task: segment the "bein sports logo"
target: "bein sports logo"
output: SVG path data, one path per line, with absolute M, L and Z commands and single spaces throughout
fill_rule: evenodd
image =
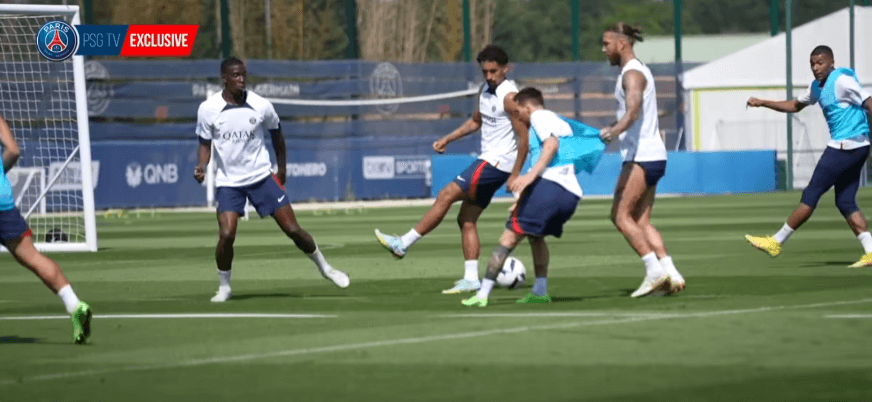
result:
M 409 156 L 365 156 L 363 159 L 363 173 L 364 179 L 371 180 L 398 179 L 425 179 L 425 184 L 430 185 L 431 177 L 431 162 L 429 156 L 425 155 L 413 155 Z
M 129 187 L 134 188 L 138 187 L 144 179 L 146 184 L 150 185 L 163 183 L 170 184 L 175 184 L 178 180 L 178 168 L 175 163 L 163 164 L 148 164 L 143 166 L 136 162 L 131 162 L 126 169 L 126 180 Z
M 70 25 L 63 21 L 53 21 L 47 23 L 42 26 L 37 34 L 36 41 L 38 51 L 47 59 L 53 61 L 62 61 L 67 59 L 73 55 L 78 48 L 79 43 L 77 31 Z

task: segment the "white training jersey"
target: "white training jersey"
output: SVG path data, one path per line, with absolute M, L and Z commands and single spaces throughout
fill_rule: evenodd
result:
M 531 125 L 537 136 L 543 143 L 548 138 L 552 136 L 557 137 L 565 137 L 572 136 L 573 132 L 569 124 L 558 116 L 553 112 L 548 110 L 537 110 L 532 113 L 530 119 Z M 576 176 L 573 163 L 559 166 L 548 166 L 541 176 L 544 179 L 549 180 L 556 183 L 568 191 L 581 198 L 583 193 Z M 537 161 L 530 161 L 534 163 Z
M 615 95 L 618 105 L 616 116 L 619 121 L 626 113 L 626 94 L 622 86 L 624 74 L 628 71 L 633 70 L 641 71 L 646 80 L 646 86 L 643 93 L 640 113 L 636 121 L 623 133 L 619 135 L 621 155 L 624 161 L 636 161 L 641 162 L 667 160 L 667 155 L 664 142 L 660 135 L 656 95 L 654 78 L 649 68 L 634 58 L 623 67 L 616 84 Z
M 265 131 L 279 129 L 279 119 L 272 104 L 260 96 L 250 91 L 246 91 L 245 104 L 237 106 L 228 104 L 222 97 L 222 91 L 214 94 L 201 104 L 198 111 L 197 134 L 202 140 L 211 140 L 214 147 L 214 156 L 217 167 L 216 186 L 238 187 L 253 184 L 271 175 L 271 164 L 268 151 L 265 145 Z
M 479 111 L 482 119 L 481 132 L 481 154 L 479 158 L 486 161 L 494 167 L 504 172 L 511 172 L 517 159 L 517 141 L 509 115 L 504 108 L 504 100 L 507 94 L 519 91 L 516 85 L 512 80 L 504 80 L 493 92 L 489 91 L 489 87 L 485 84 L 480 95 Z
M 849 75 L 840 75 L 836 80 L 834 87 L 834 91 L 839 104 L 842 108 L 846 108 L 852 104 L 862 106 L 863 102 L 872 96 L 869 92 L 862 87 L 854 78 Z M 837 140 L 831 139 L 828 143 L 828 147 L 837 149 L 850 150 L 870 145 L 870 139 L 866 136 L 862 136 L 863 138 L 858 140 L 854 139 Z M 819 100 L 815 95 L 821 92 L 812 90 L 815 85 L 820 85 L 816 79 L 809 86 L 806 93 L 799 97 L 797 100 L 802 103 L 809 105 L 817 104 Z

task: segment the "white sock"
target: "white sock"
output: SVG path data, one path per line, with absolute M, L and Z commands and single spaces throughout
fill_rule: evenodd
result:
M 422 235 L 417 232 L 413 229 L 412 229 L 400 238 L 404 248 L 408 248 L 420 239 L 422 238 Z
M 543 296 L 547 294 L 547 277 L 536 277 L 531 293 L 537 296 Z
M 790 227 L 786 222 L 783 226 L 773 237 L 778 243 L 783 244 L 785 243 L 794 231 L 794 229 Z
M 475 281 L 479 280 L 478 273 L 478 260 L 468 260 L 464 262 L 465 270 L 464 279 L 470 281 Z
M 496 281 L 486 278 L 482 280 L 481 287 L 477 294 L 477 297 L 484 299 L 488 298 L 489 294 L 491 291 Z
M 229 289 L 231 287 L 230 284 L 231 272 L 230 270 L 226 271 L 218 270 L 217 273 L 218 273 L 219 283 L 219 288 L 225 288 Z
M 73 313 L 79 303 L 79 300 L 75 293 L 69 284 L 58 291 L 57 294 L 62 300 L 64 304 L 65 308 L 69 314 Z
M 645 255 L 641 257 L 641 258 L 645 265 L 646 276 L 650 278 L 655 278 L 659 277 L 663 273 L 663 269 L 658 260 L 655 253 L 652 251 Z
M 315 263 L 319 270 L 324 271 L 331 267 L 329 265 L 318 247 L 316 245 L 316 250 L 310 254 L 306 254 L 308 258 L 309 258 Z
M 872 234 L 867 231 L 862 233 L 857 236 L 858 239 L 861 243 L 863 247 L 866 254 L 872 252 Z
M 663 258 L 659 260 L 660 265 L 662 266 L 666 273 L 672 276 L 680 276 L 680 275 L 675 266 L 671 256 L 668 255 Z

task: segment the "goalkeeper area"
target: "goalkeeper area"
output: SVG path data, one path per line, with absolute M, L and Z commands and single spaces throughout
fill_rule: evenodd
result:
M 809 400 L 868 401 L 872 395 L 872 353 L 867 342 L 872 329 L 872 271 L 844 269 L 863 252 L 835 208 L 821 208 L 775 260 L 754 249 L 741 237 L 747 233 L 764 233 L 782 224 L 783 214 L 795 206 L 799 192 L 658 199 L 655 219 L 688 286 L 676 297 L 629 299 L 642 275 L 640 263 L 608 219 L 609 200 L 584 200 L 560 239 L 549 239 L 551 254 L 549 285 L 554 302 L 548 305 L 518 305 L 513 302 L 530 290 L 531 280 L 520 290 L 495 289 L 488 308 L 463 308 L 460 295 L 439 294 L 463 269 L 457 228 L 448 221 L 418 243 L 404 260 L 395 260 L 374 240 L 372 228 L 400 233 L 425 212 L 425 207 L 299 211 L 298 220 L 318 240 L 328 261 L 351 277 L 351 286 L 343 291 L 322 279 L 310 261 L 266 219 L 240 222 L 234 270 L 234 298 L 220 306 L 208 302 L 215 290 L 213 213 L 162 213 L 100 217 L 101 253 L 53 253 L 80 295 L 94 307 L 93 335 L 87 347 L 71 345 L 68 320 L 57 299 L 26 271 L 5 263 L 0 271 L 0 396 L 9 401 L 39 400 L 214 401 L 306 399 L 312 401 L 458 400 L 541 401 Z M 492 249 L 507 219 L 506 204 L 493 204 L 478 221 L 483 251 Z M 532 270 L 530 250 L 524 241 L 514 254 Z M 860 189 L 859 205 L 872 203 L 872 190 Z M 826 195 L 821 205 L 830 205 L 833 195 Z
M 77 7 L 45 6 L 0 5 L 0 109 L 18 144 L 22 156 L 7 176 L 12 184 L 16 207 L 26 219 L 34 234 L 34 241 L 39 249 L 51 251 L 97 251 L 93 183 L 100 164 L 92 164 L 83 61 L 81 57 L 74 57 L 61 61 L 51 61 L 40 55 L 34 40 L 39 29 L 48 22 L 61 21 L 74 25 L 80 23 Z M 63 46 L 75 45 L 70 38 Z

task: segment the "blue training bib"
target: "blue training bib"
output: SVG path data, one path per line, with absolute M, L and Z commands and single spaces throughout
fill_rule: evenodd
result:
M 592 173 L 600 160 L 606 146 L 599 136 L 599 130 L 575 120 L 558 116 L 569 124 L 573 132 L 573 136 L 558 137 L 559 147 L 557 154 L 548 166 L 560 166 L 568 164 L 574 164 L 576 173 L 583 171 Z M 535 129 L 530 127 L 530 145 L 531 163 L 535 164 L 541 155 L 542 142 L 536 134 Z

